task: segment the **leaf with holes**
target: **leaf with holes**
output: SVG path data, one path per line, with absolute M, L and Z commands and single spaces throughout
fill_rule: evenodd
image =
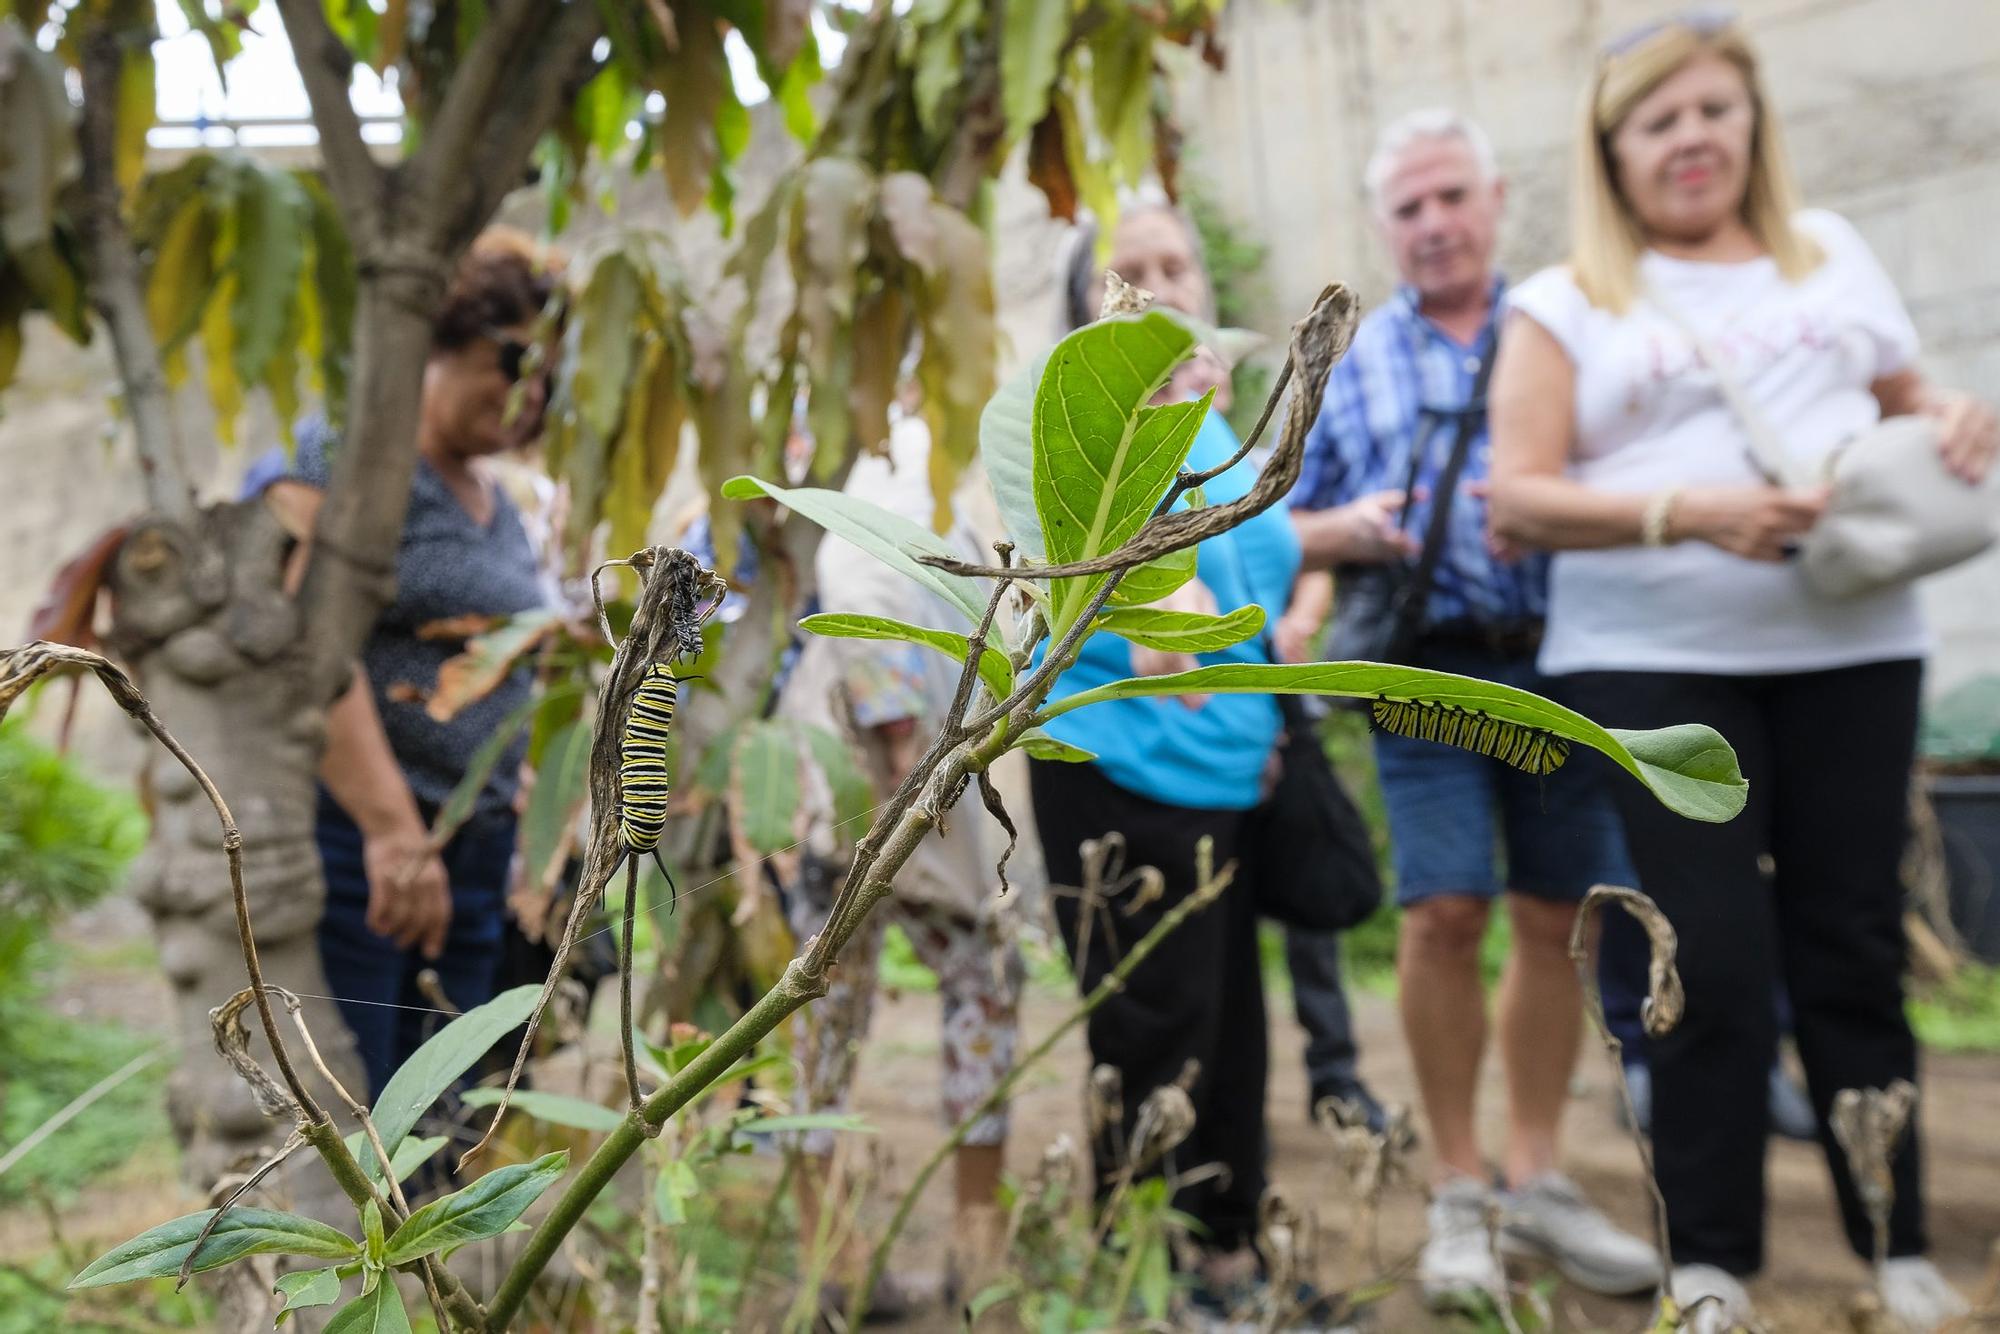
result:
M 1107 609 L 1098 619 L 1098 626 L 1137 645 L 1167 652 L 1206 653 L 1219 651 L 1249 640 L 1263 629 L 1266 617 L 1263 607 L 1251 604 L 1221 616 L 1144 607 Z
M 261 1254 L 292 1254 L 330 1260 L 349 1260 L 362 1254 L 362 1248 L 351 1238 L 318 1221 L 293 1214 L 258 1208 L 231 1208 L 204 1241 L 189 1270 L 194 1273 L 208 1272 L 247 1256 Z M 73 1290 L 177 1275 L 215 1210 L 203 1210 L 159 1225 L 107 1252 L 82 1270 L 67 1286 Z
M 443 1249 L 499 1235 L 514 1223 L 538 1197 L 559 1179 L 568 1166 L 568 1152 L 559 1150 L 527 1163 L 498 1168 L 464 1188 L 413 1211 L 387 1242 L 386 1263 L 392 1266 L 406 1264 Z
M 1584 716 L 1533 693 L 1492 682 L 1442 672 L 1370 663 L 1308 663 L 1304 664 L 1221 664 L 1169 675 L 1116 681 L 1065 697 L 1041 710 L 1037 723 L 1104 700 L 1160 695 L 1231 693 L 1327 695 L 1440 704 L 1474 712 L 1585 744 L 1607 755 L 1644 784 L 1665 806 L 1690 819 L 1723 823 L 1741 812 L 1748 792 L 1733 750 L 1716 730 L 1696 723 L 1644 731 L 1602 728 Z
M 962 664 L 970 649 L 969 635 L 917 626 L 893 618 L 853 613 L 820 613 L 801 619 L 799 629 L 824 637 L 907 642 L 931 648 Z M 990 645 L 983 651 L 978 673 L 996 701 L 1005 700 L 1013 691 L 1013 672 L 1005 654 Z

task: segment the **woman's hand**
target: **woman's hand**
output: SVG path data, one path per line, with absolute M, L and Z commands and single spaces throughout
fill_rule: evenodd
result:
M 1132 663 L 1135 674 L 1143 676 L 1160 676 L 1191 670 L 1200 665 L 1191 653 L 1160 650 L 1133 644 L 1132 649 Z M 1187 584 L 1152 605 L 1162 610 L 1216 615 L 1217 605 L 1212 593 L 1198 580 L 1190 580 Z M 1181 704 L 1190 709 L 1198 709 L 1206 703 L 1208 695 L 1178 695 Z
M 1335 508 L 1320 511 L 1294 510 L 1293 515 L 1307 567 L 1315 569 L 1350 563 L 1374 564 L 1414 555 L 1420 545 L 1412 535 L 1398 526 L 1397 518 L 1407 499 L 1400 489 L 1376 492 Z
M 1297 615 L 1288 613 L 1277 620 L 1273 634 L 1279 662 L 1291 664 L 1301 663 L 1311 660 L 1315 640 L 1322 626 L 1322 620 L 1316 615 Z
M 1937 421 L 1941 438 L 1940 453 L 1947 469 L 1970 485 L 1979 485 L 1990 470 L 2000 445 L 2000 422 L 1991 406 L 1968 393 L 1938 390 L 1931 393 L 1919 409 L 1920 414 Z
M 1786 559 L 1824 511 L 1831 490 L 1827 487 L 1785 488 L 1766 486 L 1688 488 L 1678 498 L 1667 530 L 1670 538 L 1695 538 L 1747 559 L 1777 562 Z
M 363 862 L 369 890 L 366 924 L 373 932 L 393 940 L 401 949 L 417 948 L 429 961 L 441 956 L 452 914 L 448 875 L 440 856 L 431 848 L 427 831 L 420 826 L 363 833 Z

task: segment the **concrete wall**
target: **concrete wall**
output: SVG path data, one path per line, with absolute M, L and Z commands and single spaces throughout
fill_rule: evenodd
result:
M 1261 325 L 1275 335 L 1335 276 L 1378 301 L 1393 279 L 1368 219 L 1361 171 L 1379 126 L 1416 107 L 1450 103 L 1481 120 L 1494 139 L 1511 192 L 1502 264 L 1520 276 L 1559 258 L 1564 248 L 1567 150 L 1579 92 L 1605 39 L 1678 6 L 1644 0 L 1237 0 L 1222 21 L 1229 68 L 1218 75 L 1190 62 L 1179 87 L 1192 175 L 1202 178 L 1246 231 L 1270 246 Z M 1926 365 L 1942 380 L 2000 400 L 2000 123 L 2000 4 L 1992 0 L 1743 0 L 1737 9 L 1759 45 L 1807 200 L 1843 212 L 1863 232 L 1897 282 L 1924 339 Z M 1932 687 L 2000 668 L 2000 553 L 1929 581 L 1924 596 L 1939 642 Z

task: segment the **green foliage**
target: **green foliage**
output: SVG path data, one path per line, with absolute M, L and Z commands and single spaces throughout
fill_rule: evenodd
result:
M 59 913 L 86 907 L 114 889 L 125 866 L 144 844 L 148 825 L 135 800 L 90 781 L 70 760 L 29 737 L 23 721 L 0 722 L 0 933 L 9 933 L 10 923 L 32 922 L 44 927 Z M 21 976 L 15 955 L 0 951 L 0 998 Z
M 2000 763 L 2000 675 L 1987 675 L 1967 680 L 1930 703 L 1925 709 L 1919 751 L 1933 763 L 1956 766 L 1993 766 Z
M 536 1089 L 516 1089 L 508 1100 L 512 1109 L 548 1124 L 598 1133 L 607 1133 L 616 1129 L 626 1118 L 625 1112 L 577 1097 Z M 503 1090 L 489 1086 L 466 1091 L 461 1097 L 463 1104 L 470 1107 L 496 1106 L 502 1100 Z
M 1908 1007 L 1910 1019 L 1920 1041 L 1928 1048 L 1943 1051 L 2000 1051 L 2000 968 L 1968 962 L 1948 983 L 1919 991 L 1911 997 Z
M 410 1334 L 411 1324 L 397 1285 L 386 1277 L 378 1277 L 372 1288 L 340 1310 L 326 1326 L 326 1334 Z
M 504 1035 L 527 1021 L 542 988 L 526 984 L 510 990 L 454 1019 L 426 1042 L 391 1076 L 371 1111 L 381 1141 L 393 1160 L 402 1142 L 425 1112 Z M 372 1148 L 361 1159 L 364 1169 L 374 1162 Z
M 820 613 L 801 619 L 799 628 L 814 634 L 831 637 L 909 642 L 931 648 L 962 665 L 970 651 L 970 636 L 949 631 L 928 629 L 886 617 L 845 613 Z M 978 673 L 995 700 L 1003 700 L 1013 692 L 1013 672 L 1006 656 L 990 645 L 983 651 Z
M 363 1250 L 353 1239 L 315 1220 L 274 1210 L 240 1206 L 227 1211 L 195 1252 L 196 1241 L 216 1211 L 204 1210 L 163 1223 L 114 1248 L 84 1268 L 69 1284 L 73 1290 L 177 1274 L 192 1252 L 194 1256 L 191 1272 L 202 1273 L 255 1254 L 287 1254 L 342 1261 L 358 1258 Z
M 1038 717 L 1042 722 L 1088 704 L 1114 699 L 1195 693 L 1319 694 L 1436 702 L 1477 712 L 1580 742 L 1606 754 L 1642 782 L 1669 808 L 1689 818 L 1721 823 L 1742 809 L 1747 789 L 1728 743 L 1712 729 L 1695 723 L 1643 732 L 1601 728 L 1580 715 L 1533 694 L 1496 683 L 1446 673 L 1365 663 L 1307 663 L 1303 664 L 1222 664 L 1156 677 L 1126 679 L 1071 695 L 1046 706 Z
M 1168 652 L 1209 653 L 1232 647 L 1257 635 L 1264 628 L 1265 614 L 1261 607 L 1253 604 L 1220 616 L 1143 607 L 1109 609 L 1098 616 L 1097 626 L 1141 646 Z
M 568 1153 L 559 1151 L 544 1155 L 530 1163 L 511 1165 L 490 1171 L 466 1187 L 414 1210 L 387 1240 L 384 1261 L 392 1267 L 408 1263 L 438 1251 L 493 1237 L 508 1229 L 567 1169 Z
M 0 1152 L 20 1142 L 77 1097 L 158 1042 L 115 1026 L 71 1019 L 26 999 L 0 1007 Z M 171 1158 L 173 1141 L 165 1109 L 165 1091 L 172 1060 L 157 1061 L 119 1084 L 27 1154 L 0 1181 L 0 1203 L 11 1203 L 39 1192 L 61 1199 L 134 1158 L 142 1149 Z

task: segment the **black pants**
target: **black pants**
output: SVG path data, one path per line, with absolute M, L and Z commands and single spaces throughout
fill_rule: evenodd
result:
M 1297 1020 L 1307 1033 L 1304 1061 L 1310 1088 L 1316 1092 L 1358 1078 L 1358 1048 L 1353 1034 L 1351 1011 L 1341 972 L 1341 933 L 1285 927 L 1285 955 L 1291 983 Z
M 1679 970 L 1688 996 L 1685 1019 L 1671 1035 L 1652 1043 L 1654 1151 L 1677 1263 L 1709 1263 L 1742 1275 L 1762 1266 L 1767 1122 L 1766 1078 L 1778 1042 L 1772 988 L 1781 979 L 1791 999 L 1795 1034 L 1849 1242 L 1864 1257 L 1872 1248 L 1870 1229 L 1842 1156 L 1824 1121 L 1836 1092 L 1916 1078 L 1916 1050 L 1903 1007 L 1904 940 L 1900 872 L 1922 663 L 1897 661 L 1815 672 L 1762 676 L 1601 672 L 1558 678 L 1557 693 L 1581 712 L 1607 726 L 1643 729 L 1696 721 L 1713 726 L 1733 745 L 1749 787 L 1747 808 L 1728 824 L 1692 822 L 1671 813 L 1635 782 L 1620 781 L 1615 790 L 1642 887 L 1669 917 L 1679 935 Z M 1889 1254 L 1912 1255 L 1925 1250 L 1918 1139 L 1914 1125 L 1896 1154 Z M 1776 871 L 1767 881 L 1757 863 L 1768 852 Z
M 1100 1194 L 1123 1165 L 1119 1143 L 1135 1128 L 1139 1105 L 1154 1088 L 1175 1081 L 1190 1058 L 1200 1064 L 1192 1094 L 1197 1120 L 1192 1134 L 1163 1164 L 1174 1175 L 1214 1163 L 1226 1170 L 1176 1192 L 1174 1204 L 1205 1228 L 1208 1243 L 1226 1251 L 1254 1237 L 1258 1205 L 1265 1185 L 1266 1025 L 1254 912 L 1248 886 L 1236 881 L 1212 905 L 1176 929 L 1086 1023 L 1092 1062 L 1120 1070 L 1124 1103 L 1122 1134 L 1101 1134 L 1092 1145 Z M 1114 784 L 1096 765 L 1030 761 L 1031 791 L 1059 925 L 1086 993 L 1117 965 L 1126 950 L 1196 888 L 1196 845 L 1204 835 L 1212 837 L 1216 868 L 1235 858 L 1243 812 L 1190 810 L 1151 801 Z M 1164 895 L 1127 917 L 1128 894 L 1095 915 L 1082 959 L 1077 959 L 1081 903 L 1071 890 L 1082 884 L 1081 842 L 1112 831 L 1123 832 L 1127 844 L 1126 867 L 1155 866 L 1164 878 Z

